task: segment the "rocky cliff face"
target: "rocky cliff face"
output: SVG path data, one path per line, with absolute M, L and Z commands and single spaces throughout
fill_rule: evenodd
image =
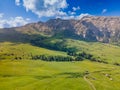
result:
M 98 41 L 106 42 L 117 41 L 120 39 L 120 17 L 85 17 L 87 18 L 83 18 L 82 21 L 81 19 L 76 27 L 80 27 L 81 28 L 77 28 L 77 33 L 80 33 L 81 30 L 84 31 L 85 34 L 83 34 L 86 39 L 87 37 L 88 36 L 93 37 Z M 79 25 L 80 24 L 82 23 L 82 25 Z M 91 34 L 93 35 L 90 35 Z
M 36 23 L 28 24 L 24 26 L 16 28 L 11 28 L 14 29 L 16 31 L 26 34 L 42 34 L 46 35 L 55 36 L 57 33 L 57 35 L 61 35 L 74 38 L 79 39 L 90 41 L 94 41 L 107 42 L 119 42 L 120 40 L 120 17 L 99 17 L 91 16 L 88 16 L 84 17 L 80 20 L 70 20 L 54 19 L 49 20 L 46 22 L 40 22 Z

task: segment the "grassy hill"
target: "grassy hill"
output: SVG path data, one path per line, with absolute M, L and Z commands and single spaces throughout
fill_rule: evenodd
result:
M 50 39 L 46 39 L 42 41 L 43 43 L 41 44 L 45 45 L 42 47 L 47 47 L 49 49 L 58 50 L 66 52 L 73 52 L 78 53 L 85 52 L 85 53 L 93 55 L 96 58 L 98 58 L 104 61 L 112 64 L 115 63 L 120 63 L 120 47 L 118 46 L 106 43 L 94 42 L 87 42 L 78 40 L 70 39 L 62 39 L 52 38 L 48 38 Z M 38 42 L 36 45 L 40 46 L 39 45 Z
M 29 44 L 17 43 L 3 42 L 4 43 L 0 43 L 0 59 L 10 59 L 14 60 L 16 57 L 20 57 L 22 59 L 31 59 L 32 56 L 39 55 L 49 55 L 58 56 L 56 55 L 61 56 L 66 56 L 68 55 L 64 52 L 52 50 L 47 49 L 39 47 L 33 46 Z
M 0 90 L 29 90 L 27 89 L 32 90 L 94 90 L 92 86 L 94 86 L 95 90 L 119 90 L 120 88 L 120 67 L 112 65 L 94 62 L 87 61 L 87 60 L 79 62 L 49 62 L 41 61 L 24 60 L 20 61 L 16 60 L 12 61 L 8 60 L 3 60 L 1 61 L 0 62 Z
M 0 44 L 0 58 L 3 59 L 14 59 L 16 57 L 21 57 L 23 59 L 31 59 L 32 56 L 40 55 L 57 56 L 70 56 L 67 53 L 71 51 L 75 51 L 73 52 L 78 53 L 84 52 L 92 55 L 96 58 L 99 58 L 101 60 L 112 64 L 117 63 L 119 64 L 120 62 L 120 47 L 118 46 L 113 45 L 104 43 L 94 42 L 88 42 L 76 40 L 70 39 L 63 39 L 65 40 L 60 39 L 50 38 L 51 39 L 46 39 L 42 41 L 37 41 L 37 46 L 34 46 L 28 43 L 29 44 L 22 43 L 18 43 L 2 42 Z M 38 43 L 40 42 L 40 44 Z
M 68 47 L 76 47 L 78 51 L 78 52 L 85 51 L 86 52 L 94 55 L 101 58 L 102 59 L 108 62 L 113 63 L 117 62 L 120 63 L 120 47 L 118 46 L 113 45 L 105 43 L 93 42 L 87 42 L 76 40 L 68 39 L 67 41 L 66 39 L 65 45 Z

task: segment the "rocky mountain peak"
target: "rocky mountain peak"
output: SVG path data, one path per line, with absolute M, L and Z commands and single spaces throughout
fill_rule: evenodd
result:
M 86 16 L 78 20 L 64 20 L 59 18 L 55 19 L 51 19 L 46 22 L 41 22 L 41 21 L 36 23 L 28 24 L 24 26 L 18 28 L 14 28 L 14 30 L 22 33 L 29 34 L 43 34 L 53 36 L 57 34 L 57 35 L 61 35 L 65 36 L 70 37 L 81 40 L 95 41 L 106 42 L 119 42 L 120 38 L 120 17 L 108 17 L 92 16 Z

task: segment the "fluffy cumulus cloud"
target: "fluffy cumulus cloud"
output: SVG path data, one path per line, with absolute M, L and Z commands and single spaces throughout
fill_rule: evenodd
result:
M 84 14 L 78 15 L 77 16 L 76 11 L 80 10 L 80 9 L 79 5 L 78 7 L 73 7 L 71 11 L 65 11 L 65 9 L 67 9 L 69 5 L 66 0 L 21 0 L 22 2 L 21 4 L 20 0 L 16 0 L 17 4 L 16 2 L 16 5 L 20 5 L 24 6 L 24 7 L 28 13 L 28 11 L 32 11 L 34 14 L 38 15 L 39 18 L 46 17 L 52 17 L 66 19 L 79 19 L 84 16 L 88 15 L 90 14 Z
M 57 15 L 58 16 L 63 16 L 67 14 L 64 12 L 63 13 L 63 9 L 67 8 L 68 6 L 67 2 L 65 1 L 67 0 L 23 0 L 23 5 L 26 9 L 26 11 L 31 11 L 40 17 L 45 17 L 43 16 L 49 17 L 53 17 Z
M 78 5 L 78 7 L 74 7 L 73 6 L 72 11 L 64 12 L 64 8 L 65 9 L 69 6 L 66 0 L 23 0 L 23 6 L 25 7 L 26 11 L 31 11 L 35 14 L 39 16 L 39 18 L 46 17 L 54 17 L 59 18 L 57 17 L 61 18 L 65 18 L 63 19 L 67 18 L 71 18 L 69 19 L 73 18 L 77 18 L 81 15 L 77 15 L 76 17 L 76 11 L 81 9 L 80 8 Z M 18 4 L 19 2 L 20 4 L 20 0 L 19 0 L 15 0 L 18 1 L 19 1 Z
M 24 19 L 23 17 L 19 16 L 13 18 L 13 17 L 8 18 L 10 19 L 5 19 L 3 18 L 3 14 L 0 14 L 0 28 L 9 27 L 15 27 L 24 25 L 28 23 L 29 23 L 30 19 L 28 18 Z

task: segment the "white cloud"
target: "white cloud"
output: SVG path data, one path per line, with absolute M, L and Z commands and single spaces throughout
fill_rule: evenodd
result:
M 80 10 L 80 9 L 79 5 L 78 7 L 74 7 L 72 8 L 74 12 L 75 11 Z
M 107 12 L 107 9 L 103 9 L 102 11 L 102 15 L 103 14 Z
M 61 17 L 57 17 L 57 18 L 68 19 L 74 19 L 79 20 L 86 16 L 93 16 L 87 13 L 84 14 L 83 12 L 82 14 L 75 16 L 73 15 Z
M 79 20 L 83 18 L 84 17 L 89 16 L 93 16 L 87 13 L 83 13 L 81 14 L 80 15 L 75 17 L 75 19 L 78 19 Z
M 42 17 L 53 17 L 65 19 L 80 19 L 81 16 L 87 15 L 89 14 L 86 14 L 76 15 L 76 11 L 81 9 L 80 8 L 79 6 L 77 7 L 73 7 L 73 9 L 72 7 L 73 11 L 64 12 L 63 10 L 68 7 L 68 4 L 66 0 L 23 0 L 23 5 L 26 9 L 26 11 L 31 11 L 37 15 L 41 18 Z
M 14 18 L 13 17 L 8 20 L 7 22 L 10 27 L 22 26 L 23 25 L 27 24 L 30 19 L 28 18 L 24 19 L 23 17 L 19 16 Z
M 12 17 L 8 19 L 4 19 L 2 16 L 0 19 L 0 28 L 11 27 L 23 26 L 24 25 L 30 22 L 30 19 L 28 18 L 24 19 L 23 17 L 19 16 L 15 17 L 14 18 Z
M 66 12 L 63 12 L 63 9 L 67 8 L 68 4 L 67 4 L 66 0 L 23 0 L 23 5 L 26 9 L 26 11 L 31 11 L 37 15 L 41 18 L 42 17 L 53 17 L 61 15 L 60 16 L 66 15 Z
M 77 15 L 76 11 L 79 10 L 80 10 L 80 9 L 79 5 L 78 7 L 74 7 L 73 6 L 72 11 L 64 11 L 64 9 L 68 8 L 68 4 L 66 0 L 22 0 L 23 4 L 23 5 L 28 13 L 28 11 L 32 11 L 34 14 L 38 15 L 39 18 L 48 17 L 48 18 L 51 17 L 66 19 L 80 19 L 80 18 L 85 16 L 88 15 L 90 14 L 85 14 Z
M 20 0 L 15 0 L 15 3 L 18 7 L 20 4 Z

